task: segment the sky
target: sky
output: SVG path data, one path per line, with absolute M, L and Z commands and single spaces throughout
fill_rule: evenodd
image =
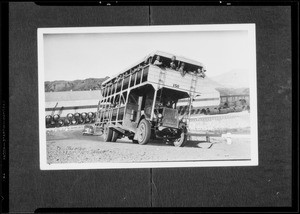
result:
M 139 33 L 103 33 L 69 34 L 44 34 L 44 63 L 45 81 L 64 80 L 73 80 L 91 78 L 103 78 L 107 76 L 111 77 L 129 67 L 152 52 L 158 50 L 198 61 L 204 64 L 207 70 L 207 76 L 212 77 L 220 75 L 233 70 L 241 70 L 241 72 L 249 72 L 249 54 L 248 31 L 212 31 L 174 32 L 155 32 L 151 33 L 147 32 Z

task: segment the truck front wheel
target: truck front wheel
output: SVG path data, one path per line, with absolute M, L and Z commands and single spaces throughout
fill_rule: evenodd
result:
M 181 147 L 185 146 L 185 145 L 187 141 L 187 136 L 186 131 L 187 130 L 183 129 L 180 135 L 180 138 L 175 139 L 173 143 L 175 147 Z
M 139 144 L 147 144 L 149 142 L 151 134 L 151 128 L 150 124 L 146 119 L 142 119 L 140 123 L 139 123 L 137 135 L 137 140 Z

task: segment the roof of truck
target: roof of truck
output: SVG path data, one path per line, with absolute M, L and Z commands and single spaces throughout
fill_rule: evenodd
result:
M 112 76 L 112 77 L 106 80 L 101 84 L 104 85 L 109 82 L 113 79 L 117 77 L 121 74 L 122 74 L 132 68 L 143 62 L 150 57 L 152 57 L 156 55 L 162 56 L 163 57 L 170 58 L 170 59 L 174 56 L 176 56 L 176 60 L 179 61 L 184 62 L 190 64 L 197 65 L 195 66 L 203 67 L 205 71 L 206 70 L 204 65 L 201 63 L 197 61 L 183 57 L 184 56 L 178 56 L 174 54 L 169 53 L 161 51 L 154 51 L 142 59 L 138 61 L 133 64 L 131 65 L 133 66 L 128 67 L 117 74 Z
M 176 56 L 176 60 L 178 61 L 185 62 L 190 64 L 197 65 L 201 67 L 203 67 L 205 66 L 201 63 L 195 60 L 189 59 L 182 56 L 179 56 L 165 52 L 161 51 L 154 51 L 156 52 L 152 52 L 149 56 L 159 55 L 164 57 L 171 58 L 174 56 Z

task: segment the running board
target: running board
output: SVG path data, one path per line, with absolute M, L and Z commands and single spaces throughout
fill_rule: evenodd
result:
M 198 133 L 200 132 L 195 133 L 191 132 L 188 132 L 187 135 L 190 136 L 196 136 L 194 137 L 201 136 L 205 136 L 218 137 L 222 137 L 222 134 L 220 133 L 204 132 L 202 132 Z
M 111 129 L 118 132 L 122 134 L 123 136 L 125 133 L 126 132 L 122 129 L 118 127 L 112 126 L 108 128 L 112 128 Z

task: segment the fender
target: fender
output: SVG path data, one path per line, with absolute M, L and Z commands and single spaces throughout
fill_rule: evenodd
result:
M 144 113 L 142 113 L 140 118 L 139 119 L 139 120 L 136 127 L 138 127 L 140 122 L 142 119 L 146 119 L 146 117 Z

